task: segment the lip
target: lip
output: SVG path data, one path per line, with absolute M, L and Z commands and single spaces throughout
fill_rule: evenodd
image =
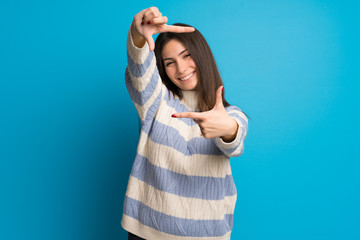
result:
M 194 75 L 196 71 L 193 71 L 193 72 L 182 77 L 179 77 L 178 80 L 182 81 L 185 82 L 183 81 L 188 81 L 188 80 L 192 79 L 192 78 Z M 182 78 L 188 77 L 189 75 L 190 77 L 188 79 L 184 80 Z

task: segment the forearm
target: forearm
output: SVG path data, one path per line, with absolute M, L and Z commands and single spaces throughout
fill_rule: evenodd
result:
M 135 25 L 135 21 L 133 21 L 130 28 L 132 38 L 133 42 L 136 47 L 141 48 L 143 47 L 146 41 L 144 37 L 140 34 L 139 33 L 136 29 Z
M 131 29 L 129 29 L 128 37 L 127 42 L 128 64 L 127 69 L 125 74 L 126 86 L 130 96 L 135 105 L 141 120 L 145 120 L 145 116 L 151 116 L 147 114 L 150 107 L 156 108 L 158 107 L 159 99 L 157 98 L 161 98 L 161 91 L 162 83 L 157 70 L 155 57 L 154 52 L 150 52 L 148 47 L 144 45 L 144 46 L 140 48 L 136 46 L 133 40 Z

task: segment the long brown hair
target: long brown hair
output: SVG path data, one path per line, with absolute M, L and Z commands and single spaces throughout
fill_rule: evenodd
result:
M 199 108 L 201 112 L 208 111 L 212 109 L 215 105 L 216 99 L 216 90 L 223 85 L 216 63 L 211 50 L 207 42 L 201 33 L 196 28 L 195 31 L 187 33 L 176 33 L 170 32 L 160 33 L 157 38 L 155 44 L 155 52 L 158 70 L 161 78 L 166 87 L 175 95 L 181 98 L 183 97 L 180 89 L 170 80 L 165 71 L 165 67 L 162 58 L 162 52 L 163 48 L 170 40 L 175 39 L 182 43 L 190 53 L 196 66 L 199 81 L 195 90 L 199 93 L 198 96 Z M 224 99 L 224 91 L 222 97 L 224 106 L 228 108 L 229 103 Z M 176 23 L 175 26 L 191 26 L 186 24 Z

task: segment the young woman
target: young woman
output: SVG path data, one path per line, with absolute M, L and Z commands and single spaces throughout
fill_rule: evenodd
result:
M 205 239 L 218 240 L 230 239 L 236 198 L 236 190 L 232 176 L 229 157 L 241 156 L 243 149 L 243 145 L 247 132 L 247 118 L 238 107 L 230 105 L 224 99 L 223 85 L 214 58 L 206 41 L 197 29 L 183 24 L 167 25 L 167 19 L 155 6 L 136 13 L 129 32 L 127 44 L 128 56 L 128 66 L 126 70 L 126 84 L 130 97 L 134 103 L 141 121 L 141 131 L 136 156 L 133 165 L 124 202 L 124 210 L 121 224 L 123 228 L 129 232 L 129 239 L 168 240 L 179 240 L 184 239 L 201 240 Z M 152 36 L 160 32 L 155 44 Z

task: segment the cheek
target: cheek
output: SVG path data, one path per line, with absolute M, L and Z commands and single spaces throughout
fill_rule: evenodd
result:
M 188 61 L 190 61 L 190 65 L 195 68 L 196 68 L 196 65 L 193 59 L 192 58 Z
M 172 80 L 174 76 L 174 72 L 172 68 L 165 68 L 165 71 L 168 77 Z

